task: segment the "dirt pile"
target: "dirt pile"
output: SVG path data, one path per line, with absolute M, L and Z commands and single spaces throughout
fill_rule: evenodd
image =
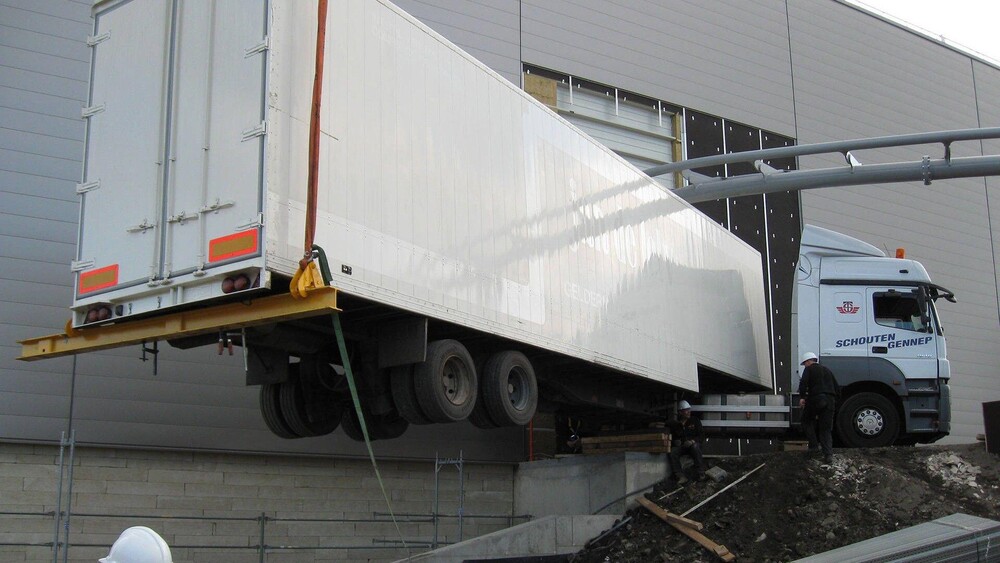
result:
M 715 542 L 726 546 L 740 561 L 778 562 L 812 555 L 959 512 L 991 519 L 1000 519 L 1000 457 L 987 453 L 981 444 L 960 446 L 900 447 L 859 450 L 838 450 L 831 465 L 807 452 L 786 452 L 706 461 L 709 466 L 716 466 L 729 473 L 724 480 L 695 482 L 679 490 L 672 480 L 661 483 L 644 496 L 669 511 L 680 515 L 762 464 L 761 469 L 686 516 L 705 525 L 702 533 Z M 620 526 L 569 559 L 575 563 L 621 563 L 659 561 L 714 562 L 719 559 L 641 507 L 626 513 Z

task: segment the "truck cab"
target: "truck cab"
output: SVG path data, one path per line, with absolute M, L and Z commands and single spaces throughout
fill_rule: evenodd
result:
M 804 227 L 797 267 L 797 279 L 793 292 L 793 337 L 797 345 L 795 358 L 808 351 L 818 353 L 821 363 L 833 371 L 841 387 L 834 432 L 843 446 L 862 447 L 933 442 L 950 432 L 950 370 L 943 327 L 934 302 L 942 297 L 954 303 L 954 294 L 933 283 L 921 263 L 901 257 L 891 258 L 876 247 L 842 234 L 813 226 Z M 800 366 L 792 384 L 795 389 L 802 370 Z

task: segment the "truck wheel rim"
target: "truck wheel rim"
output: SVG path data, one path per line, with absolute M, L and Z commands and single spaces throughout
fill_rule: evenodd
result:
M 508 373 L 507 388 L 508 398 L 512 406 L 517 410 L 522 410 L 527 406 L 528 400 L 527 386 L 526 382 L 527 378 L 525 372 L 520 368 L 514 368 Z
M 451 357 L 446 361 L 441 373 L 441 382 L 445 398 L 454 405 L 459 406 L 466 404 L 470 400 L 471 394 L 471 375 L 465 363 L 459 357 Z
M 870 407 L 859 410 L 855 418 L 856 426 L 858 431 L 865 436 L 875 436 L 882 432 L 884 425 L 884 420 L 882 414 L 877 410 Z

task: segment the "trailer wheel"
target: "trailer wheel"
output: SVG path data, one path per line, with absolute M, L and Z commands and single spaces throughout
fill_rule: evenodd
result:
M 393 439 L 402 436 L 408 428 L 410 423 L 396 411 L 392 411 L 383 415 L 373 416 L 369 428 L 377 439 Z
M 892 402 L 881 394 L 870 392 L 863 392 L 851 396 L 845 400 L 838 410 L 835 424 L 838 437 L 846 447 L 880 447 L 892 445 L 899 433 L 899 417 L 898 412 Z
M 497 423 L 493 421 L 486 408 L 482 395 L 483 391 L 482 376 L 486 362 L 489 358 L 481 356 L 475 359 L 476 372 L 480 380 L 479 391 L 476 403 L 468 418 L 471 423 L 478 428 L 483 429 L 493 429 L 501 427 Z
M 480 377 L 481 389 L 481 398 L 492 421 L 501 426 L 519 426 L 528 424 L 535 414 L 538 398 L 537 382 L 533 368 L 529 360 L 522 353 L 515 351 L 505 351 L 492 356 L 487 362 Z
M 410 423 L 419 425 L 428 424 L 432 422 L 421 410 L 415 389 L 412 365 L 391 367 L 389 375 L 391 392 L 395 406 L 401 416 Z
M 281 385 L 279 395 L 281 414 L 290 429 L 297 434 L 304 437 L 322 436 L 334 432 L 341 420 L 341 409 L 331 393 L 325 392 L 319 385 L 314 363 L 304 361 L 298 364 L 289 365 L 289 379 Z
M 477 398 L 478 384 L 473 359 L 465 347 L 456 340 L 441 340 L 428 343 L 426 360 L 415 365 L 413 374 L 415 391 L 422 411 L 432 422 L 453 422 L 463 420 L 468 417 L 474 407 Z
M 341 422 L 341 427 L 346 435 L 352 440 L 362 442 L 364 441 L 364 437 L 354 406 L 350 404 L 343 412 Z
M 292 430 L 282 416 L 280 410 L 280 400 L 279 400 L 281 384 L 262 384 L 259 395 L 260 411 L 265 422 L 271 432 L 279 437 L 287 439 L 294 439 L 302 437 Z
M 409 425 L 408 421 L 401 417 L 399 413 L 394 411 L 383 415 L 372 415 L 362 404 L 362 410 L 368 430 L 370 440 L 389 439 L 398 438 L 404 434 Z M 364 442 L 364 436 L 356 409 L 352 404 L 344 409 L 341 426 L 348 437 L 355 441 Z

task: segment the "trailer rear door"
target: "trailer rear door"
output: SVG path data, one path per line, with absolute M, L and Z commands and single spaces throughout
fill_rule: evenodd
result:
M 250 6 L 240 0 L 147 0 L 143 2 L 107 2 L 96 6 L 90 103 L 84 111 L 88 126 L 83 180 L 79 189 L 83 197 L 78 262 L 77 301 L 134 286 L 150 284 L 261 254 L 260 215 L 262 211 L 265 67 L 267 6 L 264 2 Z

